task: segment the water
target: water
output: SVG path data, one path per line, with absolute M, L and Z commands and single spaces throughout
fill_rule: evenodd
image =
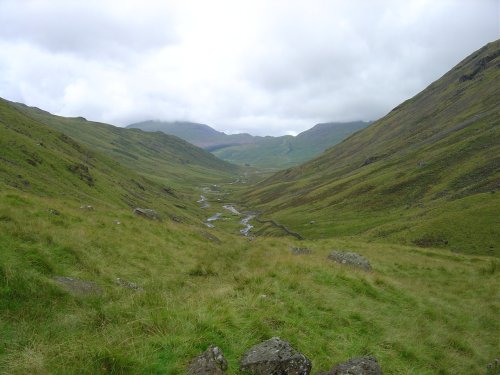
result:
M 215 213 L 215 214 L 207 219 L 207 222 L 215 221 L 219 219 L 222 214 L 223 213 Z
M 202 204 L 201 208 L 206 208 L 210 207 L 210 205 L 207 200 L 205 196 L 204 195 L 200 195 L 200 199 L 196 202 Z
M 241 229 L 240 232 L 241 233 L 245 236 L 248 236 L 251 229 L 255 227 L 248 222 L 253 219 L 256 216 L 254 215 L 248 215 L 240 221 L 240 225 L 241 224 L 245 226 L 245 228 Z

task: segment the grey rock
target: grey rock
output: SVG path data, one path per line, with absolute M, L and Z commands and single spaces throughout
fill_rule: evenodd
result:
M 378 363 L 376 358 L 372 356 L 365 356 L 363 357 L 359 357 L 353 358 L 346 362 L 338 365 L 331 369 L 329 372 L 318 374 L 316 375 L 384 375 Z
M 307 254 L 311 254 L 312 252 L 312 250 L 308 248 L 293 247 L 292 249 L 292 253 L 295 255 Z
M 328 257 L 328 259 L 332 260 L 338 263 L 353 266 L 362 269 L 366 271 L 371 271 L 372 269 L 370 262 L 366 258 L 359 254 L 352 252 L 332 251 Z
M 278 337 L 274 337 L 270 339 L 252 347 L 249 351 L 244 354 L 240 360 L 240 368 L 243 373 L 255 375 L 308 375 L 312 367 L 311 361 L 295 349 L 287 342 L 282 340 Z
M 162 221 L 161 217 L 160 216 L 156 211 L 152 209 L 136 208 L 135 208 L 133 212 L 137 215 L 153 220 Z
M 87 211 L 92 211 L 94 210 L 93 206 L 89 205 L 83 205 L 79 208 Z
M 101 294 L 102 292 L 101 288 L 95 283 L 90 281 L 80 280 L 82 279 L 61 276 L 57 276 L 53 278 L 60 286 L 71 294 L 79 296 L 97 294 Z
M 131 289 L 138 291 L 143 291 L 144 289 L 135 283 L 119 278 L 116 278 L 116 284 L 126 288 Z
M 223 355 L 222 351 L 218 347 L 214 346 L 210 346 L 207 350 L 194 359 L 189 366 L 187 373 L 189 375 L 221 375 L 225 373 L 227 369 L 227 362 Z

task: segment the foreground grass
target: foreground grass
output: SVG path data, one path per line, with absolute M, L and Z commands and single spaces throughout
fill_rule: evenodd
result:
M 0 372 L 8 374 L 78 374 L 101 373 L 130 374 L 184 374 L 188 361 L 212 343 L 221 347 L 229 361 L 231 374 L 237 373 L 239 357 L 252 345 L 271 336 L 282 336 L 313 360 L 313 371 L 325 369 L 350 357 L 370 353 L 378 357 L 386 374 L 483 374 L 487 363 L 498 354 L 498 262 L 495 258 L 458 255 L 450 252 L 340 239 L 296 243 L 288 239 L 258 238 L 252 241 L 214 230 L 210 232 L 219 238 L 221 243 L 209 241 L 202 234 L 209 229 L 170 222 L 156 223 L 134 216 L 127 210 L 96 207 L 95 211 L 83 211 L 76 205 L 4 191 L 0 196 L 0 340 Z M 375 272 L 368 274 L 325 261 L 331 249 L 349 249 L 363 254 L 371 260 Z M 74 296 L 64 291 L 53 279 L 57 274 L 96 282 L 102 289 L 102 294 Z M 290 251 L 291 246 L 309 246 L 313 251 L 311 255 L 293 256 Z M 117 277 L 136 283 L 145 291 L 135 291 L 116 284 Z

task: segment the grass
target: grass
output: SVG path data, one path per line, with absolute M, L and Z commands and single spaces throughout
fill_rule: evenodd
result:
M 62 132 L 83 146 L 90 148 L 118 162 L 125 167 L 132 169 L 146 178 L 176 189 L 181 193 L 186 189 L 190 193 L 190 187 L 202 183 L 233 179 L 240 172 L 238 167 L 218 159 L 208 152 L 198 148 L 176 137 L 167 135 L 160 132 L 152 133 L 146 132 L 136 129 L 125 129 L 106 124 L 88 121 L 82 118 L 70 118 L 52 115 L 44 111 L 17 103 L 5 102 L 11 110 L 15 108 L 35 123 L 42 124 L 52 129 Z
M 403 244 L 419 243 L 445 247 L 453 251 L 500 256 L 497 213 L 500 209 L 498 190 L 500 186 L 500 128 L 498 105 L 500 98 L 499 42 L 495 41 L 466 59 L 418 95 L 397 107 L 387 115 L 362 131 L 358 132 L 312 161 L 276 174 L 240 194 L 240 201 L 259 210 L 309 238 L 353 235 L 369 240 L 392 241 Z M 459 79 L 473 70 L 480 60 L 493 55 L 486 67 L 471 80 Z
M 360 167 L 365 155 L 345 156 L 345 143 L 311 163 L 272 176 L 258 186 L 250 183 L 266 176 L 253 171 L 231 184 L 235 171 L 199 164 L 194 169 L 167 158 L 180 143 L 168 137 L 157 142 L 136 131 L 123 131 L 77 119 L 52 118 L 45 113 L 0 102 L 0 374 L 184 374 L 191 359 L 212 344 L 221 347 L 230 365 L 229 374 L 238 374 L 238 358 L 253 345 L 276 335 L 286 339 L 313 361 L 313 371 L 325 370 L 356 355 L 376 355 L 385 374 L 487 374 L 487 366 L 498 354 L 499 273 L 497 219 L 499 193 L 491 193 L 498 176 L 494 157 L 499 132 L 494 111 L 474 118 L 492 100 L 487 94 L 460 113 L 453 105 L 439 103 L 422 114 L 423 133 L 403 127 L 376 125 L 351 137 L 351 145 L 374 142 L 372 162 Z M 308 240 L 299 242 L 267 226 L 253 241 L 239 236 L 239 218 L 222 209 L 222 203 L 245 199 L 240 209 L 266 208 L 265 214 L 304 234 Z M 371 262 L 374 272 L 367 273 L 326 260 L 332 249 L 359 252 Z M 151 221 L 133 214 L 132 207 L 154 208 L 165 220 Z M 195 202 L 209 183 L 211 208 L 203 210 Z M 438 132 L 426 122 L 435 115 L 436 121 L 453 113 L 453 118 Z M 393 116 L 416 102 L 419 108 L 434 100 L 420 96 L 397 108 Z M 410 137 L 422 141 L 391 155 L 399 137 L 402 143 Z M 202 222 L 214 212 L 223 212 L 222 219 L 210 230 Z M 71 131 L 75 139 L 54 129 L 60 126 L 69 129 L 77 120 L 85 125 Z M 461 83 L 495 91 L 498 86 L 467 80 Z M 121 145 L 118 155 L 109 148 L 111 133 Z M 292 255 L 292 247 L 309 247 L 312 254 Z M 340 159 L 333 169 L 323 162 L 334 155 Z M 453 94 L 455 86 L 445 85 L 440 89 Z M 490 69 L 476 73 L 487 81 Z M 457 128 L 457 121 L 467 121 L 469 125 Z M 388 150 L 379 152 L 381 138 Z M 464 90 L 460 96 L 472 99 Z M 141 289 L 126 287 L 137 284 Z
M 68 374 L 107 373 L 183 374 L 188 361 L 211 344 L 220 345 L 230 364 L 230 374 L 237 373 L 238 359 L 249 347 L 272 336 L 282 336 L 313 360 L 314 370 L 326 369 L 355 355 L 376 354 L 386 374 L 482 374 L 487 363 L 498 354 L 498 263 L 494 258 L 460 255 L 449 252 L 358 241 L 349 238 L 296 242 L 287 238 L 259 238 L 249 241 L 220 228 L 210 230 L 221 240 L 221 244 L 206 240 L 200 233 L 209 229 L 172 222 L 150 222 L 123 209 L 83 211 L 76 205 L 64 204 L 57 199 L 39 198 L 17 192 L 3 192 L 0 196 L 0 225 L 2 256 L 0 262 L 0 326 L 3 332 L 0 353 L 0 370 L 9 374 Z M 369 274 L 324 261 L 331 249 L 347 249 L 361 253 L 371 261 L 375 271 Z M 95 282 L 103 289 L 103 294 L 74 296 L 62 289 L 53 279 L 57 274 Z M 117 277 L 136 283 L 145 289 L 142 293 L 115 284 Z M 296 256 L 289 250 L 294 246 L 311 247 L 313 254 Z M 59 215 L 53 215 L 48 208 L 59 211 Z

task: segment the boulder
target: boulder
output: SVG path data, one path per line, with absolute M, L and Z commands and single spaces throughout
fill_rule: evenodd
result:
M 257 345 L 256 345 L 244 354 L 240 360 L 240 368 L 243 373 L 255 375 L 309 375 L 312 365 L 310 360 L 291 346 L 288 342 L 282 340 L 278 337 L 274 337 Z
M 332 251 L 328 257 L 328 259 L 332 260 L 338 263 L 353 266 L 362 269 L 366 271 L 371 271 L 372 269 L 370 262 L 366 258 L 359 254 L 352 252 Z
M 55 276 L 54 279 L 61 287 L 71 294 L 78 296 L 90 295 L 97 294 L 101 294 L 102 292 L 101 288 L 95 283 L 91 281 L 87 281 L 76 278 L 67 277 L 61 276 Z
M 137 215 L 153 220 L 161 221 L 162 220 L 160 216 L 155 210 L 149 209 L 139 208 L 135 208 L 133 212 Z
M 346 362 L 338 365 L 333 368 L 329 372 L 316 374 L 319 375 L 383 375 L 382 371 L 378 363 L 376 358 L 372 356 L 366 356 L 360 357 L 353 358 Z
M 221 375 L 226 373 L 227 367 L 227 362 L 223 355 L 222 351 L 218 347 L 210 346 L 207 350 L 194 359 L 189 366 L 187 373 L 189 375 Z

